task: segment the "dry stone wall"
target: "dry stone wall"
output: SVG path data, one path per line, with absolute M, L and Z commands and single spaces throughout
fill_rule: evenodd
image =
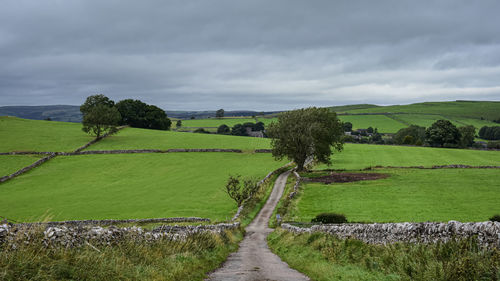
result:
M 104 228 L 100 226 L 49 226 L 44 229 L 40 229 L 32 226 L 21 226 L 5 224 L 0 226 L 0 244 L 7 243 L 10 247 L 15 248 L 20 243 L 31 243 L 41 241 L 45 246 L 66 247 L 74 247 L 81 246 L 85 244 L 96 245 L 111 245 L 124 240 L 136 242 L 145 242 L 163 239 L 169 239 L 173 240 L 184 239 L 193 234 L 202 232 L 221 233 L 222 231 L 240 228 L 238 223 L 230 223 L 226 224 L 209 225 L 191 226 L 162 226 L 149 231 L 137 226 L 120 228 L 112 226 L 108 228 Z
M 463 223 L 456 221 L 451 221 L 447 223 L 426 222 L 424 223 L 387 223 L 362 224 L 345 224 L 323 225 L 316 225 L 309 228 L 302 228 L 285 223 L 280 226 L 286 230 L 295 233 L 308 233 L 321 232 L 336 236 L 343 239 L 348 238 L 354 238 L 370 244 L 383 244 L 399 242 L 422 243 L 426 243 L 445 242 L 454 239 L 458 239 L 477 236 L 479 244 L 490 247 L 500 247 L 500 222 L 479 222 Z
M 150 223 L 170 223 L 193 222 L 210 222 L 210 219 L 206 218 L 192 217 L 178 217 L 176 218 L 163 218 L 141 219 L 135 219 L 113 220 L 78 220 L 64 221 L 48 222 L 44 222 L 24 223 L 16 224 L 16 226 L 60 226 L 62 225 L 67 226 L 80 227 L 90 225 L 107 226 L 116 224 L 131 223 L 143 223 L 141 224 Z
M 6 176 L 0 178 L 0 183 L 4 182 L 13 178 L 24 173 L 29 171 L 34 168 L 48 161 L 56 156 L 55 152 L 47 156 L 38 160 L 34 163 L 28 166 L 21 169 L 10 175 Z

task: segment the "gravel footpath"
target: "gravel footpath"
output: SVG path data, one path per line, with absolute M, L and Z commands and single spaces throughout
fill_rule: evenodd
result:
M 280 175 L 276 181 L 270 197 L 260 212 L 250 225 L 246 229 L 246 235 L 244 239 L 241 243 L 238 251 L 230 255 L 222 267 L 210 274 L 207 280 L 241 281 L 245 280 L 280 280 L 295 281 L 310 280 L 308 277 L 291 268 L 276 255 L 269 250 L 266 238 L 273 230 L 267 226 L 273 211 L 282 195 L 290 172 L 289 171 Z

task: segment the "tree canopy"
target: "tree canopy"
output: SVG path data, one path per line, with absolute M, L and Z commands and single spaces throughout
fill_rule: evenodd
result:
M 127 99 L 117 102 L 116 106 L 122 117 L 121 122 L 122 125 L 129 125 L 133 127 L 142 128 L 164 130 L 169 130 L 171 126 L 171 120 L 167 116 L 164 110 L 157 107 L 153 105 L 149 105 L 139 100 Z
M 299 171 L 304 169 L 305 160 L 309 157 L 313 157 L 316 161 L 328 164 L 331 164 L 332 148 L 340 152 L 343 148 L 343 123 L 337 118 L 336 113 L 326 108 L 312 108 L 301 109 L 280 113 L 277 121 L 270 124 L 267 130 L 268 134 L 272 139 L 271 143 L 272 147 L 272 154 L 276 159 L 280 160 L 286 157 L 296 163 Z
M 432 126 L 426 129 L 426 140 L 430 146 L 437 147 L 458 147 L 460 144 L 461 135 L 460 132 L 456 126 L 452 124 L 449 120 L 438 120 L 431 125 Z
M 220 109 L 216 111 L 216 116 L 217 118 L 221 118 L 224 117 L 224 113 L 225 113 L 224 109 Z
M 105 96 L 103 95 L 94 95 L 87 98 L 84 104 L 81 105 L 80 110 L 83 115 L 83 120 L 82 122 L 83 126 L 82 130 L 87 133 L 92 134 L 99 138 L 105 133 L 112 134 L 117 131 L 117 126 L 121 120 L 121 116 L 117 109 L 114 106 L 114 102 Z
M 425 127 L 423 127 L 416 125 L 410 125 L 409 127 L 400 129 L 394 136 L 393 138 L 395 143 L 398 144 L 422 145 L 424 143 L 426 135 L 426 131 Z

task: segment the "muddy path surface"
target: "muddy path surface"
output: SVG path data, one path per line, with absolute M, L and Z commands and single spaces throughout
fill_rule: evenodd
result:
M 268 248 L 266 238 L 273 230 L 268 227 L 268 223 L 273 211 L 282 195 L 290 172 L 289 171 L 280 175 L 276 181 L 270 196 L 258 215 L 246 229 L 246 235 L 244 239 L 241 243 L 238 251 L 230 255 L 222 267 L 210 274 L 207 280 L 250 281 L 258 280 L 263 281 L 267 280 L 300 281 L 310 279 L 297 271 L 292 269 Z

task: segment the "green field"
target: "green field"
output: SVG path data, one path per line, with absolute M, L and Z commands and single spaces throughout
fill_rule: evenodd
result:
M 228 148 L 250 150 L 266 148 L 270 148 L 270 140 L 263 138 L 244 137 L 208 134 L 198 134 L 179 132 L 166 131 L 131 128 L 127 128 L 122 130 L 115 135 L 106 138 L 96 144 L 89 147 L 88 150 L 102 150 L 125 149 L 160 149 L 183 148 Z
M 367 167 L 382 166 L 421 166 L 430 167 L 434 165 L 442 165 L 459 164 L 476 166 L 493 165 L 500 165 L 500 151 L 489 151 L 424 147 L 402 146 L 377 145 L 357 144 L 348 144 L 344 144 L 344 150 L 339 153 L 334 153 L 332 159 L 333 165 L 329 167 L 325 165 L 319 165 L 317 169 L 362 169 Z
M 0 155 L 0 177 L 6 176 L 11 174 L 22 168 L 30 165 L 39 160 L 43 156 L 33 155 Z
M 0 133 L 2 140 L 0 143 L 0 152 L 23 151 L 63 151 L 67 152 L 72 151 L 92 140 L 92 137 L 82 131 L 82 125 L 78 123 L 61 122 L 51 121 L 31 120 L 5 116 L 0 118 Z
M 408 124 L 416 125 L 424 127 L 429 127 L 438 120 L 442 119 L 451 121 L 457 127 L 469 125 L 473 125 L 478 131 L 481 127 L 486 126 L 494 126 L 499 124 L 489 121 L 477 119 L 467 118 L 463 118 L 455 117 L 449 118 L 442 116 L 438 115 L 416 114 L 395 114 L 394 117 L 399 120 Z
M 182 120 L 182 126 L 185 127 L 218 127 L 223 124 L 228 125 L 226 126 L 232 127 L 237 124 L 242 124 L 248 122 L 254 123 L 256 122 L 254 118 L 209 118 L 207 119 L 198 119 L 186 120 Z
M 90 219 L 114 219 L 194 216 L 210 218 L 214 220 L 228 220 L 236 212 L 236 205 L 223 190 L 228 174 L 238 174 L 262 178 L 269 172 L 283 165 L 287 161 L 277 162 L 268 154 L 204 153 L 171 153 L 167 154 L 135 154 L 60 156 L 27 173 L 0 185 L 0 215 L 18 221 L 36 221 L 48 214 L 52 220 Z
M 337 183 L 329 185 L 316 183 L 306 183 L 293 216 L 298 221 L 309 221 L 316 215 L 323 212 L 335 212 L 345 214 L 350 221 L 376 222 L 404 222 L 443 221 L 456 220 L 465 222 L 472 221 L 485 221 L 494 214 L 500 213 L 500 171 L 495 169 L 434 169 L 430 170 L 412 169 L 382 169 L 375 172 L 390 174 L 389 178 L 376 180 L 347 183 Z
M 344 122 L 351 122 L 353 125 L 353 130 L 360 129 L 365 129 L 369 127 L 377 128 L 380 133 L 395 133 L 400 129 L 408 126 L 403 123 L 399 122 L 384 115 L 338 115 L 339 119 Z
M 477 101 L 461 101 L 459 102 L 428 102 L 405 105 L 379 106 L 373 107 L 374 106 L 369 106 L 359 109 L 346 108 L 344 111 L 352 114 L 363 113 L 404 113 L 427 114 L 436 114 L 446 116 L 452 118 L 454 117 L 480 119 L 482 117 L 489 120 L 494 120 L 500 118 L 500 102 L 487 101 L 483 102 Z

